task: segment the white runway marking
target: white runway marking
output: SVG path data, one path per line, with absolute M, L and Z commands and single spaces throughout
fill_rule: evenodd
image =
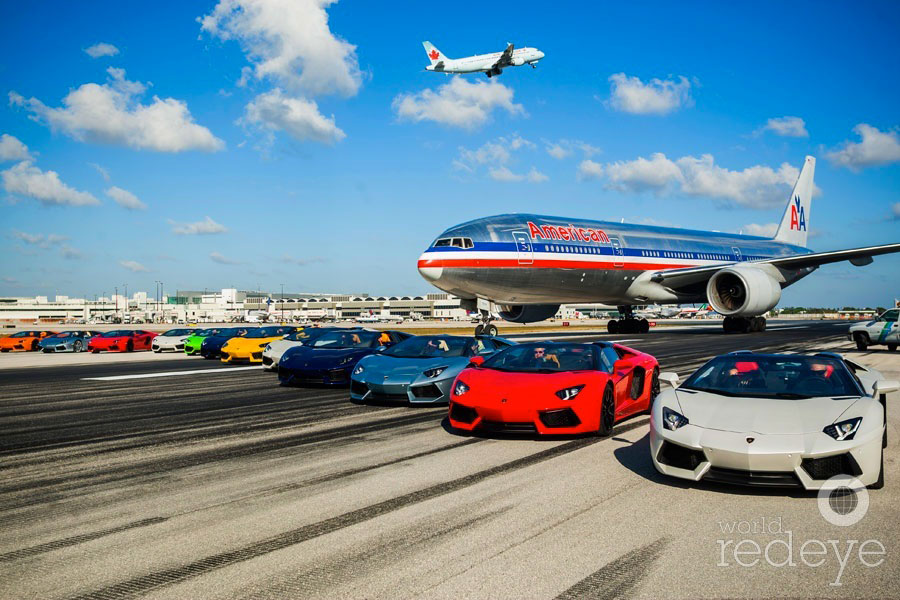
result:
M 242 367 L 220 368 L 197 370 L 174 371 L 126 375 L 81 378 L 83 380 L 104 381 L 108 381 L 165 377 L 187 375 L 211 373 L 220 373 L 255 369 L 256 370 L 261 370 L 260 366 L 244 366 Z

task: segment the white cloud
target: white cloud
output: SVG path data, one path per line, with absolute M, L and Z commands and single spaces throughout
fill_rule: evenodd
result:
M 600 149 L 588 143 L 578 140 L 573 140 L 563 139 L 556 142 L 544 140 L 545 149 L 550 156 L 558 160 L 562 160 L 571 156 L 577 151 L 582 152 L 585 158 L 589 158 L 595 154 L 600 152 Z
M 770 118 L 762 129 L 764 131 L 768 130 L 773 132 L 777 135 L 787 137 L 809 137 L 809 133 L 806 129 L 804 120 L 802 118 L 793 116 L 783 116 L 785 117 Z
M 568 147 L 564 147 L 558 143 L 548 143 L 546 149 L 547 153 L 552 157 L 561 160 L 571 155 L 573 151 Z
M 31 154 L 28 150 L 27 146 L 15 137 L 5 133 L 0 136 L 0 161 L 27 161 L 33 159 Z
M 726 203 L 752 208 L 772 208 L 783 205 L 790 190 L 799 175 L 799 170 L 786 162 L 777 169 L 761 165 L 753 166 L 740 170 L 731 170 L 715 165 L 713 155 L 706 154 L 699 157 L 687 156 L 673 161 L 661 153 L 655 153 L 648 159 L 641 157 L 631 161 L 619 161 L 602 165 L 592 161 L 584 161 L 579 168 L 580 179 L 605 179 L 608 188 L 632 192 L 652 191 L 660 194 L 675 190 L 688 195 L 722 200 Z
M 523 150 L 534 151 L 537 146 L 532 142 L 515 134 L 508 137 L 502 136 L 486 142 L 481 146 L 475 149 L 459 148 L 459 156 L 452 163 L 455 168 L 470 173 L 475 173 L 483 167 L 487 167 L 487 175 L 496 181 L 509 182 L 527 181 L 531 183 L 539 183 L 549 180 L 548 176 L 533 167 L 526 173 L 518 173 L 511 170 L 508 165 L 515 162 L 515 153 Z
M 116 186 L 113 186 L 106 190 L 106 194 L 113 199 L 116 203 L 125 208 L 131 210 L 145 210 L 148 206 L 132 193 Z
M 113 56 L 119 54 L 119 49 L 112 44 L 100 42 L 85 49 L 83 51 L 93 58 L 97 58 L 107 56 Z
M 108 170 L 100 165 L 93 163 L 87 163 L 98 172 L 105 181 L 110 181 L 110 175 Z
M 209 256 L 212 261 L 219 264 L 228 265 L 236 265 L 240 264 L 240 262 L 229 258 L 225 256 L 218 252 L 212 252 Z
M 173 233 L 180 235 L 196 235 L 215 234 L 227 232 L 228 230 L 225 226 L 216 222 L 207 215 L 204 220 L 192 223 L 180 223 L 169 220 Z
M 645 84 L 636 76 L 629 77 L 623 73 L 618 73 L 608 77 L 611 84 L 611 93 L 610 104 L 615 109 L 634 114 L 652 114 L 663 115 L 683 107 L 689 106 L 693 103 L 690 93 L 691 84 L 685 77 L 681 76 L 676 80 L 661 80 L 656 77 Z
M 462 77 L 453 77 L 450 82 L 439 86 L 435 89 L 426 89 L 417 93 L 408 93 L 400 94 L 393 99 L 392 106 L 397 115 L 398 119 L 416 122 L 431 121 L 448 126 L 473 130 L 485 124 L 495 109 L 501 109 L 513 115 L 526 114 L 522 105 L 513 102 L 514 90 L 496 82 L 479 82 L 471 83 Z
M 47 248 L 53 245 L 59 244 L 69 239 L 67 236 L 56 234 L 36 234 L 13 230 L 12 237 L 25 243 L 31 245 L 35 245 L 43 248 Z
M 0 173 L 5 191 L 11 194 L 33 198 L 45 205 L 59 205 L 82 206 L 100 204 L 99 200 L 89 193 L 76 190 L 63 183 L 55 171 L 43 171 L 36 167 L 29 161 L 23 161 Z
M 60 251 L 60 255 L 64 258 L 70 260 L 76 260 L 84 258 L 84 253 L 80 250 L 76 248 L 72 247 L 68 245 L 63 245 Z
M 332 144 L 343 139 L 346 135 L 335 123 L 334 117 L 328 118 L 319 113 L 317 104 L 313 101 L 302 98 L 294 98 L 285 95 L 277 88 L 259 95 L 247 105 L 245 115 L 241 122 L 259 127 L 270 132 L 284 131 L 298 141 L 314 141 L 326 144 Z
M 124 70 L 110 67 L 107 71 L 111 79 L 105 84 L 87 83 L 69 92 L 62 100 L 63 107 L 48 107 L 36 98 L 26 99 L 15 92 L 9 92 L 10 104 L 22 106 L 56 130 L 61 131 L 77 140 L 129 146 L 136 149 L 146 149 L 163 152 L 178 152 L 190 150 L 216 151 L 224 148 L 224 142 L 213 135 L 209 129 L 195 123 L 185 102 L 172 98 L 162 99 L 154 95 L 151 104 L 141 104 L 139 98 L 146 89 L 145 84 L 126 80 Z
M 300 266 L 306 266 L 311 264 L 320 263 L 324 263 L 325 259 L 321 257 L 299 258 L 295 257 L 286 254 L 282 256 L 281 261 L 286 263 L 295 265 Z
M 835 165 L 845 167 L 853 171 L 858 171 L 867 167 L 883 165 L 900 161 L 900 141 L 897 130 L 883 132 L 869 124 L 861 123 L 852 130 L 861 137 L 861 141 L 857 143 L 846 141 L 841 148 L 826 154 L 826 158 Z
M 778 225 L 777 223 L 769 223 L 761 224 L 752 223 L 745 225 L 742 229 L 743 234 L 765 237 L 773 237 L 777 231 Z
M 150 270 L 140 263 L 132 260 L 123 260 L 119 261 L 119 265 L 132 272 L 147 272 Z
M 326 8 L 336 0 L 220 0 L 211 13 L 198 19 L 203 30 L 224 40 L 235 39 L 240 43 L 253 67 L 253 74 L 257 79 L 270 78 L 282 85 L 316 95 L 336 93 L 346 96 L 354 96 L 361 85 L 362 78 L 358 65 L 355 46 L 334 36 L 329 27 Z

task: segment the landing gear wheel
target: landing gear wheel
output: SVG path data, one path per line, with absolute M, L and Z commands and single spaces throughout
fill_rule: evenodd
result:
M 609 334 L 615 334 L 619 332 L 619 322 L 613 318 L 612 320 L 608 321 L 607 327 Z
M 640 333 L 645 334 L 649 332 L 650 326 L 649 321 L 646 319 L 641 319 L 639 323 L 639 329 L 638 333 Z
M 476 336 L 484 334 L 483 333 L 484 325 L 480 324 L 475 327 L 475 334 Z
M 602 437 L 608 437 L 612 432 L 615 420 L 615 403 L 613 390 L 612 386 L 607 386 L 604 391 L 601 403 L 598 430 L 598 435 Z
M 880 469 L 878 478 L 875 483 L 868 486 L 869 489 L 882 489 L 884 486 L 884 464 L 883 449 L 881 454 Z
M 489 71 L 487 72 L 486 73 L 487 77 L 490 78 L 492 77 L 492 73 L 493 72 Z
M 868 341 L 866 336 L 861 333 L 857 333 L 854 338 L 856 343 L 857 350 L 863 351 L 867 350 L 868 345 Z
M 76 340 L 73 344 L 73 351 L 76 352 L 81 352 L 83 349 L 83 342 L 80 340 Z
M 498 328 L 492 324 L 488 324 L 483 327 L 483 335 L 489 336 L 494 337 L 492 336 L 497 336 L 498 332 Z

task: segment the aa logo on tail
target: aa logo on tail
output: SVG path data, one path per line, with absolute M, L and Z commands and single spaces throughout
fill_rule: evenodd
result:
M 799 196 L 795 196 L 791 205 L 791 211 L 790 230 L 802 231 L 806 231 L 806 222 L 804 209 L 801 205 Z

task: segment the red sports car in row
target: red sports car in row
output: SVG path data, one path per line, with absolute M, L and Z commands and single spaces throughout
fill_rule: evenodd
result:
M 461 372 L 452 385 L 449 412 L 450 425 L 458 430 L 550 434 L 573 434 L 593 432 L 608 436 L 617 422 L 633 415 L 649 412 L 653 397 L 659 393 L 658 361 L 652 356 L 621 345 L 603 342 L 593 343 L 539 342 L 512 346 L 486 359 L 474 356 L 469 367 Z
M 150 350 L 153 338 L 157 336 L 157 333 L 143 330 L 114 330 L 99 334 L 91 338 L 88 343 L 88 350 L 94 353 L 98 353 L 102 351 L 117 352 L 129 352 L 137 350 Z

